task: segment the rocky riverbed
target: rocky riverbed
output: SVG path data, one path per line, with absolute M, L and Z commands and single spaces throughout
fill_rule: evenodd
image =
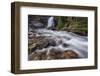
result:
M 87 37 L 77 35 L 70 32 L 62 31 L 55 31 L 44 29 L 37 29 L 39 30 L 30 31 L 28 34 L 28 60 L 46 60 L 61 59 L 69 59 L 82 58 L 86 58 L 87 56 Z

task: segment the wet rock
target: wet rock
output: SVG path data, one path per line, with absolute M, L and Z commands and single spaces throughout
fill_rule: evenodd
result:
M 48 39 L 46 40 L 48 44 L 48 46 L 56 46 L 56 42 L 52 39 Z
M 28 32 L 28 38 L 31 39 L 35 36 L 37 36 L 32 32 Z
M 38 49 L 40 50 L 44 48 L 47 48 L 51 46 L 56 46 L 56 42 L 52 39 L 40 36 L 41 37 L 33 37 L 31 40 L 30 38 L 28 42 L 29 48 L 30 51 L 31 49 L 31 53 L 32 52 Z
M 44 26 L 41 22 L 37 21 L 31 21 L 32 27 L 35 28 L 43 28 Z
M 56 43 L 56 41 L 50 37 L 41 36 L 37 37 L 35 36 L 31 39 L 29 39 L 28 46 L 28 47 L 29 60 L 46 60 L 61 59 L 67 59 L 78 58 L 78 54 L 75 52 L 73 51 L 75 50 L 64 50 L 66 51 L 55 48 L 47 49 L 51 46 L 58 46 Z M 65 43 L 62 44 L 63 46 L 64 47 L 70 46 L 69 45 Z M 41 50 L 45 49 L 45 51 L 41 51 Z M 39 49 L 40 51 L 38 51 Z
M 40 50 L 47 47 L 48 43 L 39 41 L 40 42 L 34 43 L 31 45 L 29 47 L 32 52 L 38 49 Z
M 57 49 L 50 49 L 48 54 L 47 55 L 47 60 L 58 59 L 62 59 L 61 54 L 62 56 L 62 51 L 61 51 Z
M 68 47 L 69 45 L 65 43 L 63 43 L 62 46 L 64 47 Z
M 72 50 L 68 50 L 64 51 L 57 49 L 52 49 L 50 50 L 49 51 L 49 52 L 47 56 L 47 60 L 58 59 L 67 59 L 78 58 L 78 54 Z
M 35 51 L 29 54 L 28 59 L 31 60 L 49 60 L 62 59 L 71 59 L 78 58 L 78 54 L 72 50 L 60 51 L 62 50 L 51 48 L 53 49 L 42 51 Z
M 65 59 L 78 58 L 78 54 L 72 50 L 68 50 L 64 51 L 64 53 L 62 55 L 63 58 Z
M 58 45 L 63 43 L 63 41 L 62 40 L 58 40 L 57 45 L 58 43 Z
M 42 51 L 44 52 L 34 52 L 28 56 L 28 59 L 31 60 L 46 60 L 46 51 Z

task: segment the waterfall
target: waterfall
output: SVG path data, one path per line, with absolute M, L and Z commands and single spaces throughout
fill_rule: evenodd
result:
M 50 28 L 54 27 L 54 17 L 49 17 L 48 19 L 47 28 L 41 28 L 34 30 L 34 34 L 36 34 L 37 38 L 40 37 L 38 38 L 43 39 L 44 36 L 44 39 L 48 39 L 47 38 L 52 41 L 53 39 L 53 43 L 54 41 L 56 45 L 55 46 L 48 44 L 46 45 L 49 47 L 43 47 L 42 49 L 38 49 L 38 48 L 34 51 L 38 52 L 42 52 L 47 51 L 45 52 L 50 53 L 51 48 L 52 49 L 56 49 L 61 51 L 59 52 L 63 52 L 67 50 L 71 50 L 78 54 L 78 57 L 83 58 L 87 58 L 88 56 L 88 37 L 86 36 L 81 36 L 76 34 L 72 32 L 64 31 L 58 30 L 60 31 L 55 30 L 47 29 Z M 34 52 L 29 56 L 31 57 L 34 53 Z M 42 41 L 40 39 L 40 45 Z
M 54 17 L 49 17 L 48 21 L 47 28 L 53 27 L 54 25 Z

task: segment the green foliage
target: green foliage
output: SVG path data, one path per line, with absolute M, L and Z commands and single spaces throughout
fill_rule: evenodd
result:
M 64 30 L 74 32 L 81 33 L 85 34 L 83 33 L 87 33 L 88 27 L 88 22 L 87 24 L 88 21 L 86 17 L 66 17 L 56 16 L 55 18 L 57 23 L 56 28 L 59 30 Z
M 57 25 L 57 29 L 61 29 L 63 26 L 63 24 L 61 16 L 58 17 Z

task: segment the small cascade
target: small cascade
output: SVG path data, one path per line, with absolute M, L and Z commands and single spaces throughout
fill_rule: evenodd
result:
M 54 17 L 49 17 L 48 21 L 47 28 L 50 28 L 54 26 Z

